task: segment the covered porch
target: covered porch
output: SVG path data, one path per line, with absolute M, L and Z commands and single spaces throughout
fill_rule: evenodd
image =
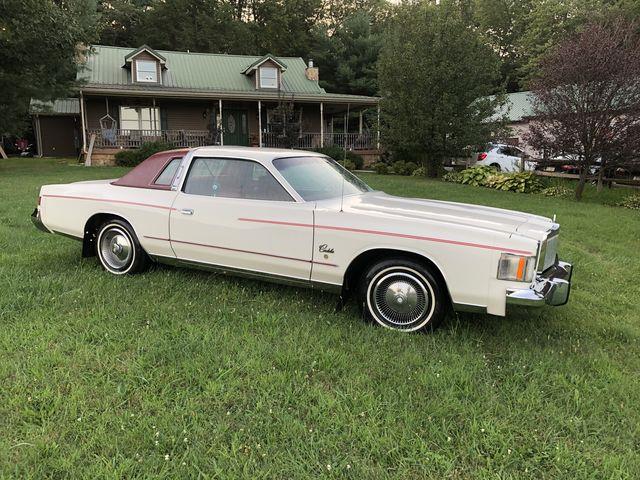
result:
M 209 145 L 240 145 L 244 146 L 307 149 L 315 149 L 335 146 L 355 151 L 371 152 L 380 150 L 379 109 L 377 101 L 312 101 L 289 98 L 249 101 L 230 99 L 189 99 L 104 96 L 85 96 L 80 99 L 83 139 L 83 149 L 86 153 L 90 147 L 97 149 L 124 149 L 137 148 L 146 142 L 161 141 L 175 147 L 193 147 Z M 283 120 L 282 109 L 287 104 L 287 120 Z

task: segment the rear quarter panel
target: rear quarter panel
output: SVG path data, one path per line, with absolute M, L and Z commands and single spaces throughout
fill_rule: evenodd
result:
M 92 216 L 100 213 L 114 215 L 122 218 L 131 224 L 142 246 L 150 254 L 155 255 L 174 256 L 167 241 L 154 240 L 146 237 L 168 238 L 169 229 L 169 215 L 176 192 L 110 185 L 108 181 L 101 181 L 42 186 L 40 212 L 42 221 L 47 228 L 55 232 L 83 239 L 85 226 Z

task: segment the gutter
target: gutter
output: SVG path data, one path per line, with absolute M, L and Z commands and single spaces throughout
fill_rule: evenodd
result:
M 126 96 L 175 98 L 179 99 L 184 98 L 221 99 L 246 100 L 271 100 L 278 101 L 283 97 L 277 93 L 260 92 L 260 96 L 250 92 L 245 93 L 239 92 L 219 92 L 176 90 L 169 91 L 165 90 L 150 90 L 119 88 L 88 87 L 85 85 L 81 92 L 85 94 L 97 94 L 117 96 Z M 286 93 L 287 96 L 291 96 L 293 101 L 312 102 L 323 102 L 331 101 L 335 103 L 358 103 L 368 105 L 377 105 L 381 99 L 380 97 L 355 96 L 342 96 L 327 94 L 323 95 L 303 94 L 292 94 Z

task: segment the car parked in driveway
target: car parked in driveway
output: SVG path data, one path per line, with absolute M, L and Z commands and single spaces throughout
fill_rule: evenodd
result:
M 532 171 L 535 167 L 535 162 L 528 161 L 526 153 L 517 147 L 505 144 L 496 144 L 490 143 L 483 151 L 478 153 L 476 159 L 476 165 L 483 165 L 492 167 L 499 171 L 508 172 L 517 172 L 521 171 L 521 164 L 524 158 L 524 171 Z
M 333 291 L 345 298 L 355 296 L 366 317 L 386 327 L 406 332 L 433 328 L 441 321 L 448 307 L 505 315 L 507 304 L 538 306 L 566 304 L 569 295 L 572 265 L 558 260 L 559 225 L 549 218 L 503 209 L 440 201 L 395 197 L 375 190 L 330 158 L 314 152 L 233 147 L 204 147 L 157 153 L 119 179 L 42 186 L 32 218 L 38 228 L 81 240 L 83 257 L 96 255 L 106 271 L 118 275 L 140 272 L 153 262 L 205 268 L 254 278 Z

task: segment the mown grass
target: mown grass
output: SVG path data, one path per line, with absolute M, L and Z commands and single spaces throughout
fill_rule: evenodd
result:
M 22 478 L 313 478 L 637 478 L 640 467 L 640 306 L 640 214 L 619 208 L 408 178 L 363 175 L 371 185 L 395 194 L 470 202 L 557 216 L 563 227 L 561 255 L 576 264 L 571 302 L 566 307 L 511 311 L 508 318 L 460 314 L 432 335 L 401 335 L 362 323 L 354 306 L 335 314 L 334 296 L 180 269 L 158 268 L 139 276 L 117 278 L 102 272 L 95 259 L 81 260 L 78 242 L 36 231 L 29 220 L 40 184 L 120 176 L 124 169 L 78 167 L 63 161 L 23 159 L 0 162 L 0 476 Z

